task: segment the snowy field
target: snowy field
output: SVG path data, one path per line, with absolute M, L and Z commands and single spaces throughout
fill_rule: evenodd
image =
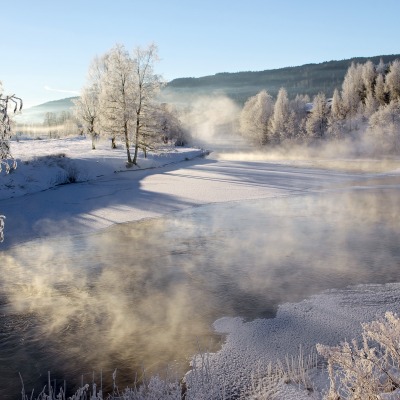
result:
M 124 149 L 111 150 L 108 143 L 100 143 L 97 150 L 90 150 L 90 142 L 82 138 L 54 140 L 24 140 L 13 142 L 11 150 L 18 163 L 18 168 L 9 175 L 2 173 L 0 184 L 0 214 L 6 215 L 5 240 L 0 247 L 6 249 L 29 240 L 41 237 L 92 232 L 119 223 L 157 217 L 173 212 L 207 204 L 298 195 L 312 193 L 389 188 L 400 191 L 400 161 L 392 160 L 387 164 L 369 162 L 368 172 L 363 172 L 358 160 L 346 160 L 347 168 L 337 168 L 332 162 L 270 159 L 259 154 L 246 157 L 246 153 L 211 154 L 199 149 L 168 149 L 147 159 L 139 158 L 139 168 L 126 169 Z M 275 318 L 244 322 L 242 318 L 223 318 L 216 321 L 214 327 L 216 331 L 227 336 L 221 351 L 208 355 L 211 368 L 217 376 L 223 376 L 228 386 L 238 388 L 249 383 L 248 379 L 255 366 L 282 359 L 288 354 L 298 354 L 300 345 L 307 354 L 319 343 L 334 345 L 342 340 L 360 336 L 361 322 L 370 321 L 389 310 L 400 312 L 400 283 L 382 285 L 366 285 L 324 293 L 298 303 L 281 305 Z M 325 372 L 314 371 L 314 390 L 311 394 L 296 386 L 287 385 L 279 389 L 277 398 L 286 399 L 320 398 L 328 383 Z

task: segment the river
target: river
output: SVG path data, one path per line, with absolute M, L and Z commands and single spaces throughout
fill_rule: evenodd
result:
M 18 398 L 21 388 L 18 372 L 22 375 L 26 391 L 38 389 L 47 383 L 47 371 L 51 371 L 52 379 L 60 386 L 65 380 L 72 391 L 83 381 L 91 383 L 93 375 L 98 382 L 102 371 L 104 387 L 109 387 L 113 370 L 118 369 L 117 377 L 120 388 L 131 384 L 143 374 L 163 373 L 168 365 L 175 367 L 178 376 L 187 369 L 189 357 L 198 351 L 217 350 L 222 339 L 212 332 L 212 322 L 223 316 L 243 316 L 249 320 L 261 317 L 273 317 L 279 304 L 298 301 L 329 288 L 340 288 L 355 284 L 396 282 L 400 281 L 400 226 L 398 177 L 389 177 L 329 191 L 208 205 L 171 213 L 164 217 L 116 225 L 96 233 L 33 240 L 0 253 L 0 399 Z

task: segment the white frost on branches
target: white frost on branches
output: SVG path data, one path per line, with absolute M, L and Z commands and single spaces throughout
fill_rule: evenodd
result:
M 9 107 L 13 107 L 13 111 L 14 113 L 22 109 L 22 100 L 14 95 L 3 95 L 2 83 L 0 80 L 0 172 L 1 174 L 3 167 L 8 174 L 11 170 L 16 168 L 16 162 L 11 155 L 10 150 L 10 145 L 9 141 L 11 136 L 12 126 L 9 114 Z M 4 241 L 4 222 L 5 216 L 0 215 L 0 243 Z
M 10 151 L 10 145 L 9 141 L 11 136 L 12 126 L 11 120 L 9 114 L 9 108 L 13 106 L 13 112 L 16 112 L 22 108 L 22 100 L 14 95 L 3 95 L 2 84 L 0 80 L 0 173 L 4 167 L 7 174 L 12 169 L 16 169 L 16 162 L 12 157 Z
M 327 359 L 330 382 L 330 388 L 326 398 L 329 400 L 340 399 L 356 400 L 361 399 L 392 399 L 400 397 L 400 318 L 392 312 L 387 312 L 384 317 L 376 321 L 362 324 L 363 331 L 361 345 L 355 339 L 350 343 L 346 341 L 339 346 L 331 347 L 318 344 L 317 349 L 320 354 Z
M 5 217 L 4 215 L 0 215 L 0 243 L 4 241 L 4 221 Z

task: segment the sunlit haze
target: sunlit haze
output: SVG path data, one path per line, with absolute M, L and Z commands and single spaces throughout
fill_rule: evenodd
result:
M 88 67 L 93 58 L 104 53 L 116 43 L 123 43 L 127 49 L 153 42 L 158 45 L 161 60 L 156 71 L 167 80 L 182 77 L 198 77 L 222 72 L 257 71 L 355 57 L 398 53 L 398 19 L 400 4 L 397 0 L 388 0 L 381 4 L 371 0 L 364 0 L 324 2 L 313 0 L 307 2 L 289 1 L 252 0 L 247 2 L 232 0 L 172 1 L 151 0 L 144 2 L 124 0 L 109 1 L 99 0 L 77 1 L 23 0 L 17 3 L 8 1 L 2 4 L 2 61 L 0 77 L 7 93 L 15 93 L 24 99 L 26 107 L 53 100 L 77 95 L 85 80 Z

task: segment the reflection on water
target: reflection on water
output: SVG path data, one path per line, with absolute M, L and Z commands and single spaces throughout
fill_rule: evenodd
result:
M 187 358 L 198 350 L 198 342 L 204 348 L 215 350 L 219 340 L 211 332 L 211 322 L 222 316 L 244 316 L 249 319 L 272 316 L 280 302 L 297 301 L 325 289 L 359 283 L 400 281 L 399 222 L 398 192 L 389 188 L 379 190 L 363 189 L 342 193 L 300 196 L 207 206 L 172 215 L 165 218 L 115 226 L 98 234 L 53 240 L 30 242 L 0 255 L 0 398 L 15 398 L 20 391 L 18 371 L 23 375 L 26 389 L 46 383 L 48 369 L 61 383 L 64 378 L 71 385 L 79 385 L 81 374 L 90 383 L 92 371 L 103 372 L 104 380 L 110 379 L 113 369 L 119 367 L 120 387 L 134 383 L 136 373 L 144 366 L 151 374 L 176 361 L 180 363 L 179 374 L 187 367 Z

